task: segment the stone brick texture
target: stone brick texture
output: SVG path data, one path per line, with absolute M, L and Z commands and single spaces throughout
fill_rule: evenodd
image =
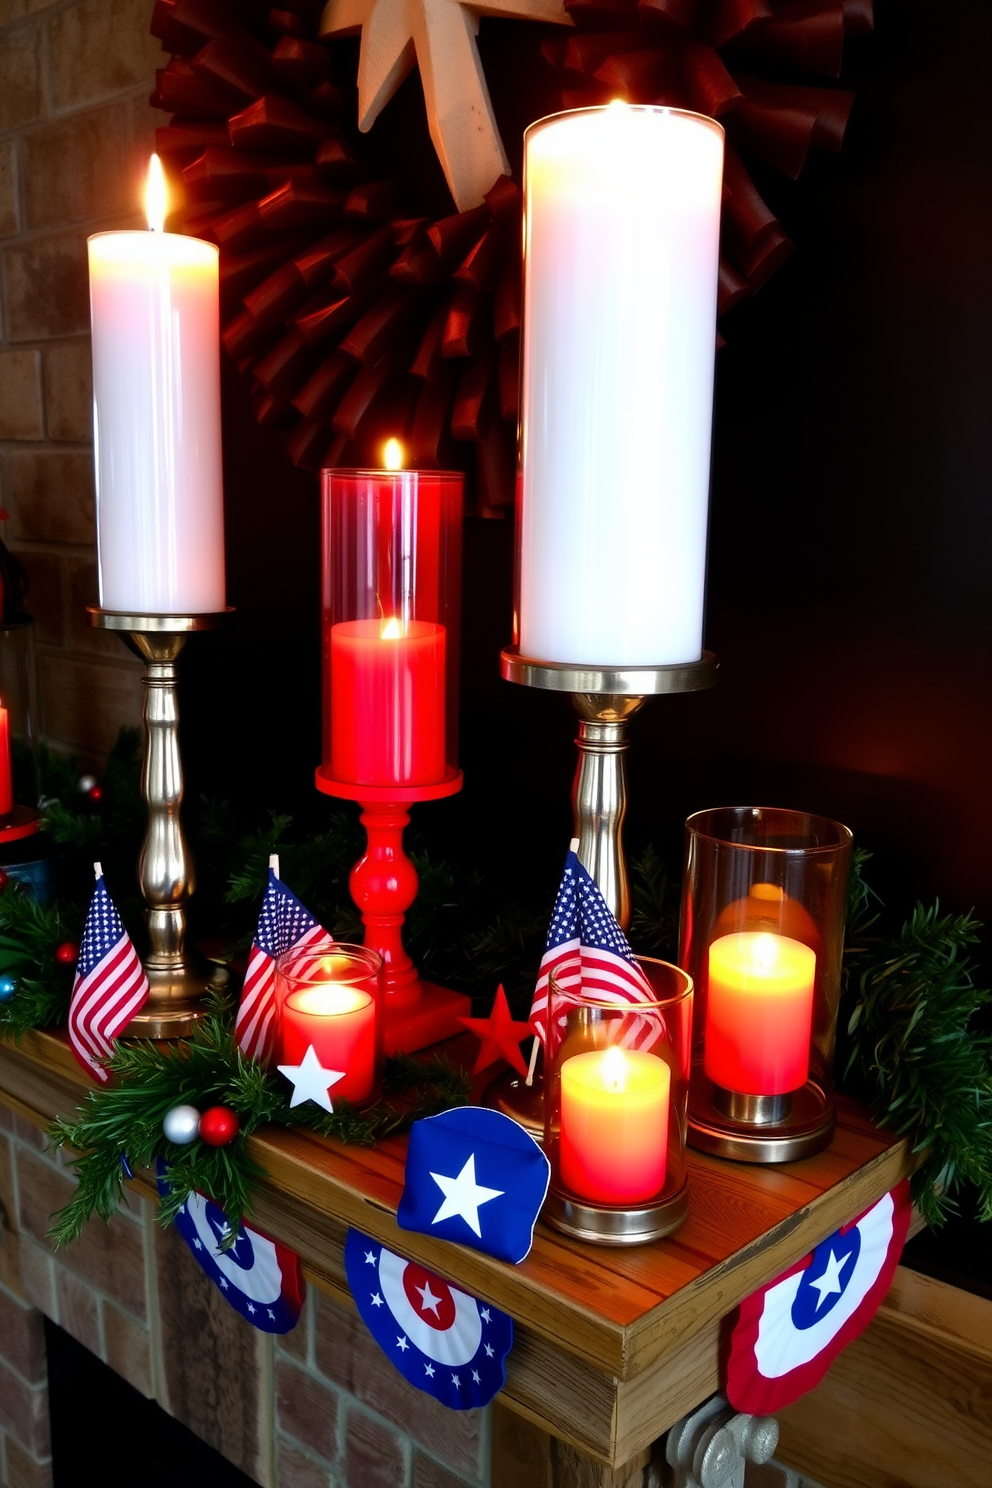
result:
M 79 754 L 87 766 L 98 767 L 122 725 L 135 723 L 140 715 L 140 666 L 117 638 L 91 630 L 84 609 L 96 599 L 88 285 L 85 238 L 94 230 L 141 226 L 142 183 L 156 124 L 164 120 L 147 103 L 163 53 L 149 32 L 153 0 L 0 0 L 0 504 L 10 516 L 2 535 L 28 568 L 39 677 L 40 731 L 52 744 Z

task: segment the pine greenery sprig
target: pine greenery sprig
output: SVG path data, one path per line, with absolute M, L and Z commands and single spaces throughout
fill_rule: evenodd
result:
M 65 1023 L 68 1015 L 74 968 L 55 961 L 55 950 L 69 938 L 63 908 L 58 904 L 40 905 L 19 882 L 10 879 L 0 896 L 0 973 L 15 978 L 16 989 L 12 999 L 0 1005 L 0 1039 L 11 1038 L 18 1042 L 27 1030 Z
M 992 1036 L 972 1026 L 976 1013 L 992 1000 L 988 991 L 975 985 L 971 948 L 979 941 L 981 926 L 969 915 L 941 915 L 937 904 L 929 908 L 919 905 L 893 942 L 878 942 L 860 952 L 869 962 L 860 975 L 855 1003 L 846 1027 L 851 1047 L 844 1078 L 868 1097 L 875 1118 L 912 1142 L 914 1152 L 924 1155 L 913 1181 L 914 1198 L 928 1224 L 938 1226 L 956 1209 L 954 1195 L 964 1184 L 977 1188 L 981 1220 L 992 1220 Z
M 387 1060 L 385 1082 L 388 1093 L 416 1097 L 399 1107 L 385 1100 L 362 1112 L 341 1101 L 332 1115 L 309 1103 L 291 1108 L 287 1083 L 242 1053 L 234 1039 L 231 1013 L 222 998 L 213 998 L 207 1014 L 183 1044 L 119 1044 L 109 1067 L 113 1083 L 89 1092 L 75 1117 L 55 1120 L 48 1132 L 55 1146 L 73 1148 L 78 1185 L 68 1205 L 56 1214 L 50 1234 L 57 1248 L 71 1243 L 94 1214 L 107 1221 L 117 1212 L 123 1197 L 127 1169 L 153 1168 L 161 1158 L 168 1166 L 168 1191 L 162 1198 L 157 1216 L 163 1227 L 171 1223 L 191 1188 L 207 1193 L 226 1214 L 232 1230 L 228 1243 L 233 1244 L 244 1216 L 251 1215 L 255 1190 L 266 1173 L 247 1153 L 246 1138 L 264 1125 L 303 1126 L 348 1144 L 370 1145 L 419 1118 L 466 1102 L 469 1088 L 466 1078 L 443 1058 L 426 1063 L 410 1058 Z M 239 1132 L 228 1146 L 213 1147 L 198 1138 L 185 1147 L 166 1139 L 162 1126 L 167 1111 L 184 1103 L 203 1110 L 215 1105 L 229 1106 L 239 1118 Z

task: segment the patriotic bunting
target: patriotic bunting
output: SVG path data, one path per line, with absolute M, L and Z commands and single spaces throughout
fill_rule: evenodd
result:
M 346 1274 L 358 1311 L 380 1349 L 406 1380 L 456 1411 L 487 1405 L 505 1383 L 505 1361 L 513 1342 L 513 1325 L 510 1316 L 474 1298 L 417 1263 L 407 1261 L 354 1229 L 348 1231 L 345 1249 Z
M 801 1397 L 822 1379 L 832 1361 L 866 1328 L 888 1291 L 907 1235 L 911 1211 L 909 1184 L 905 1180 L 863 1214 L 835 1232 L 787 1272 L 743 1301 L 732 1334 L 725 1393 L 736 1410 L 753 1414 L 773 1413 Z

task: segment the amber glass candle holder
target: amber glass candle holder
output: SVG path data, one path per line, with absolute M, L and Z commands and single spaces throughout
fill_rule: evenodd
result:
M 695 998 L 689 1114 L 690 1143 L 706 1151 L 746 1161 L 781 1162 L 809 1155 L 828 1145 L 835 1125 L 831 1078 L 839 1002 L 846 901 L 852 841 L 848 828 L 828 819 L 785 809 L 748 807 L 705 810 L 688 818 L 679 961 L 693 979 Z
M 350 890 L 365 924 L 365 942 L 384 962 L 384 1013 L 386 1048 L 391 1053 L 418 1050 L 461 1031 L 459 1018 L 471 1012 L 467 997 L 423 982 L 402 942 L 402 924 L 418 890 L 417 873 L 401 842 L 412 804 L 451 796 L 461 789 L 457 742 L 463 476 L 456 472 L 397 469 L 371 470 L 326 469 L 323 474 L 323 757 L 315 781 L 323 793 L 360 802 L 369 847 L 350 874 Z
M 277 958 L 275 987 L 279 1021 L 279 1063 L 299 1065 L 312 1045 L 323 1068 L 342 1072 L 342 1077 L 330 1090 L 332 1100 L 342 1099 L 359 1106 L 372 1102 L 380 1092 L 383 1058 L 382 959 L 366 947 L 327 940 Z
M 690 1061 L 692 982 L 678 967 L 648 958 L 638 958 L 655 995 L 651 1001 L 621 1004 L 572 985 L 561 985 L 554 971 L 550 976 L 545 1073 L 545 1149 L 552 1166 L 551 1186 L 542 1214 L 553 1227 L 580 1239 L 608 1245 L 635 1244 L 657 1239 L 679 1227 L 687 1212 L 685 1140 Z

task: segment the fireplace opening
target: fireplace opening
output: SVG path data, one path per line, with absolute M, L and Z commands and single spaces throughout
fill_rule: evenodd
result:
M 251 1479 L 153 1401 L 146 1398 L 66 1332 L 45 1319 L 52 1443 L 54 1488 L 77 1488 L 88 1474 L 104 1488 L 174 1488 L 178 1481 L 186 1488 L 258 1488 Z

